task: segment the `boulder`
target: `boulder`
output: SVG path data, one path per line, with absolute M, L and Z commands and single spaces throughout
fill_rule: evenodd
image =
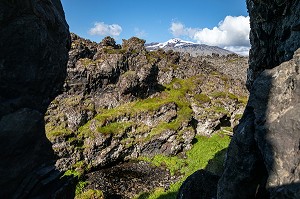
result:
M 249 89 L 258 75 L 265 69 L 269 69 L 274 67 L 285 61 L 289 60 L 293 57 L 293 53 L 300 47 L 300 39 L 299 28 L 300 20 L 299 22 L 300 13 L 295 11 L 300 9 L 300 5 L 299 0 L 292 1 L 278 0 L 273 2 L 266 0 L 246 0 L 250 19 L 251 30 L 250 35 L 251 48 L 249 58 L 249 65 L 247 83 Z
M 10 1 L 6 0 L 0 2 L 0 76 L 0 147 L 1 153 L 0 157 L 1 161 L 0 166 L 0 198 L 70 198 L 74 197 L 73 182 L 71 178 L 62 177 L 63 173 L 57 171 L 54 166 L 55 158 L 51 145 L 45 135 L 44 118 L 44 114 L 49 104 L 60 92 L 66 75 L 66 66 L 68 59 L 68 51 L 70 47 L 70 36 L 60 0 L 35 1 L 27 0 Z
M 250 17 L 251 29 L 250 38 L 252 47 L 250 51 L 247 85 L 250 92 L 250 96 L 246 109 L 238 126 L 228 149 L 227 158 L 224 172 L 218 184 L 218 198 L 223 199 L 228 198 L 300 198 L 300 188 L 299 177 L 300 167 L 299 142 L 300 138 L 299 113 L 299 84 L 300 48 L 299 19 L 299 12 L 293 12 L 300 9 L 300 1 L 286 1 L 280 0 L 273 2 L 263 0 L 259 1 L 247 0 L 247 5 Z

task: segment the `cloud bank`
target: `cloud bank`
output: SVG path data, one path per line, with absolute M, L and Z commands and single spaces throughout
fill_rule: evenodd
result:
M 147 35 L 146 31 L 140 29 L 136 27 L 135 29 L 134 27 L 135 36 L 139 38 L 143 38 L 147 36 Z
M 95 26 L 89 30 L 89 34 L 92 35 L 107 36 L 111 36 L 116 37 L 120 35 L 122 31 L 122 27 L 121 26 L 117 24 L 113 24 L 109 25 L 110 24 L 106 24 L 103 22 L 97 22 L 93 25 Z
M 211 29 L 206 28 L 202 29 L 198 28 L 193 28 L 185 27 L 185 25 L 179 22 L 172 22 L 170 30 L 174 37 L 186 36 L 193 40 L 197 41 L 197 43 L 200 43 L 214 46 L 218 46 L 235 52 L 244 55 L 248 55 L 250 47 L 249 34 L 250 30 L 250 26 L 249 17 L 240 16 L 236 17 L 231 16 L 227 16 L 223 21 L 219 22 L 218 26 Z

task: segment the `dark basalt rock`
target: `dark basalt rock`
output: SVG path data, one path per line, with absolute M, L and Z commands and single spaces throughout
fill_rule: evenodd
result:
M 300 160 L 299 149 L 299 143 L 300 137 L 299 128 L 300 106 L 299 102 L 300 88 L 299 82 L 300 50 L 296 50 L 293 60 L 284 63 L 273 69 L 263 71 L 254 82 L 247 107 L 243 117 L 235 133 L 228 150 L 225 170 L 219 183 L 218 198 L 300 198 L 300 192 L 299 175 L 300 171 L 299 164 Z
M 211 199 L 216 197 L 217 191 L 217 183 L 220 177 L 208 171 L 202 170 L 198 170 L 186 179 L 180 188 L 179 193 L 178 191 L 177 199 Z
M 65 20 L 63 9 L 59 0 L 36 1 L 26 0 L 5 0 L 0 2 L 0 107 L 0 148 L 1 152 L 0 159 L 0 198 L 72 198 L 74 193 L 71 191 L 72 187 L 72 179 L 65 178 L 61 178 L 62 174 L 53 167 L 55 157 L 50 143 L 45 136 L 44 123 L 44 114 L 49 104 L 60 91 L 62 87 L 66 74 L 66 65 L 68 58 L 68 51 L 70 47 L 70 37 L 67 24 Z
M 300 49 L 296 50 L 300 45 L 300 35 L 297 28 L 299 23 L 299 12 L 294 11 L 300 9 L 300 1 L 277 1 L 273 2 L 248 0 L 247 3 L 251 21 L 251 32 L 250 36 L 252 47 L 250 54 L 250 66 L 248 76 L 248 88 L 251 88 L 248 104 L 238 127 L 237 127 L 233 138 L 228 149 L 227 158 L 224 172 L 218 184 L 218 198 L 222 199 L 247 198 L 300 198 L 300 158 L 299 151 L 300 129 L 299 121 L 300 115 L 299 109 L 300 83 L 299 69 L 300 65 Z
M 279 64 L 292 58 L 294 51 L 298 49 L 300 45 L 300 31 L 299 33 L 300 15 L 299 11 L 300 9 L 300 0 L 289 1 L 283 0 L 272 1 L 266 0 L 247 0 L 247 5 L 250 17 L 251 32 L 250 33 L 251 48 L 249 58 L 249 64 L 247 85 L 249 89 L 259 74 L 265 69 L 273 68 L 279 65 Z
M 96 45 L 98 45 L 94 42 L 92 42 L 89 40 L 83 39 L 75 34 L 73 33 L 71 33 L 71 39 L 72 43 L 71 48 L 69 52 L 68 68 L 74 68 L 77 60 L 83 58 L 87 58 L 92 59 L 95 54 L 96 54 L 97 50 Z

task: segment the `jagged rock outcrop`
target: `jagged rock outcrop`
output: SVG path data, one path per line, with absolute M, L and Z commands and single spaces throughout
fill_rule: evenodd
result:
M 62 87 L 66 74 L 66 67 L 70 42 L 68 27 L 65 19 L 60 0 L 36 1 L 25 0 L 21 1 L 15 1 L 5 0 L 0 2 L 0 90 L 0 148 L 1 152 L 0 159 L 0 198 L 72 198 L 74 195 L 72 180 L 68 178 L 61 178 L 63 174 L 54 167 L 55 157 L 50 143 L 45 136 L 44 119 L 44 114 L 49 104 L 60 91 Z
M 250 66 L 248 76 L 248 88 L 251 88 L 248 104 L 240 123 L 236 129 L 235 133 L 228 149 L 227 158 L 224 172 L 218 184 L 218 198 L 222 199 L 245 198 L 300 198 L 300 177 L 300 165 L 299 142 L 300 138 L 299 115 L 299 86 L 300 49 L 295 50 L 300 47 L 299 38 L 300 36 L 298 28 L 299 20 L 299 12 L 294 12 L 300 8 L 300 1 L 277 1 L 273 2 L 248 0 L 247 3 L 251 21 L 251 33 L 250 35 L 252 47 L 250 54 Z
M 62 171 L 71 169 L 81 172 L 87 172 L 91 169 L 100 169 L 127 160 L 134 160 L 140 157 L 152 157 L 158 155 L 173 156 L 191 149 L 193 140 L 196 135 L 202 135 L 209 136 L 218 131 L 230 134 L 241 115 L 245 106 L 247 98 L 247 91 L 240 77 L 243 70 L 234 70 L 238 73 L 218 71 L 227 63 L 231 63 L 232 68 L 239 68 L 248 61 L 245 57 L 218 57 L 216 61 L 211 57 L 192 57 L 188 54 L 182 54 L 171 51 L 165 52 L 161 50 L 149 52 L 145 50 L 144 45 L 145 41 L 134 37 L 123 41 L 123 45 L 116 45 L 114 39 L 107 37 L 98 44 L 72 34 L 73 42 L 70 52 L 67 77 L 64 86 L 64 93 L 55 98 L 50 105 L 45 116 L 47 136 L 51 141 L 56 154 L 60 157 L 56 164 Z

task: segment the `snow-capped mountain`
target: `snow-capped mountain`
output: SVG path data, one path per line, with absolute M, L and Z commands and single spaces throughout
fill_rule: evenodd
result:
M 198 44 L 193 42 L 187 41 L 182 40 L 177 38 L 173 38 L 165 42 L 159 43 L 153 43 L 145 44 L 146 49 L 150 51 L 156 50 L 160 48 L 164 49 L 165 50 L 171 50 L 179 52 L 186 52 L 191 54 L 191 56 L 204 56 L 208 55 L 217 54 L 222 55 L 235 54 L 234 52 L 226 50 L 216 46 L 210 46 L 203 44 Z

